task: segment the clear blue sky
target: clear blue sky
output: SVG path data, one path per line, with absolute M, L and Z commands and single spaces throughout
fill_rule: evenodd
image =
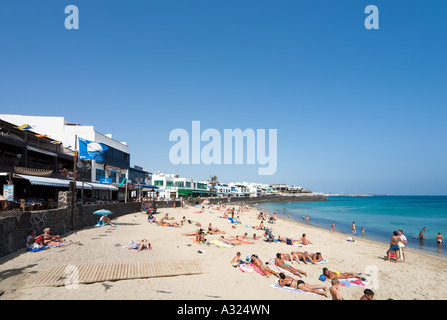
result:
M 103 1 L 51 0 L 41 1 L 1 0 L 0 8 L 0 113 L 32 115 L 64 116 L 68 121 L 95 126 L 100 133 L 112 133 L 117 140 L 127 142 L 131 151 L 131 164 L 139 165 L 150 171 L 174 172 L 188 177 L 206 179 L 215 174 L 223 182 L 244 180 L 268 183 L 289 183 L 324 192 L 404 194 L 447 194 L 447 58 L 447 1 L 321 0 L 223 0 Z M 172 144 L 168 139 L 171 130 L 182 127 L 190 132 L 192 120 L 199 120 L 203 129 L 278 129 L 278 166 L 275 176 L 258 176 L 258 165 L 171 165 L 168 155 Z M 65 30 L 65 7 L 71 4 L 79 6 L 80 30 Z M 366 30 L 364 8 L 370 4 L 379 7 L 380 30 Z

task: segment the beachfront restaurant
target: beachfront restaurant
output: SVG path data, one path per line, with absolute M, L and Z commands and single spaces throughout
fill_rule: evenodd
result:
M 33 210 L 52 209 L 58 208 L 59 191 L 69 191 L 72 180 L 52 178 L 19 174 L 12 174 L 12 182 L 10 173 L 0 173 L 0 182 L 3 186 L 8 185 L 9 192 L 12 196 L 7 203 L 2 204 L 3 209 Z M 76 181 L 76 194 L 77 204 L 84 204 L 103 203 L 116 202 L 117 192 L 118 188 L 111 186 L 106 186 L 96 183 L 81 181 Z

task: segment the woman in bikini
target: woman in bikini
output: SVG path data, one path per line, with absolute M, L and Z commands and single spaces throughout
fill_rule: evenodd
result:
M 318 285 L 311 285 L 307 284 L 302 280 L 297 280 L 285 275 L 284 273 L 280 273 L 279 275 L 280 279 L 278 285 L 282 286 L 299 289 L 300 290 L 317 294 L 327 297 L 326 291 L 326 287 Z M 323 291 L 318 290 L 318 289 L 322 289 Z
M 268 277 L 273 274 L 274 275 L 278 277 L 278 273 L 274 271 L 269 268 L 266 268 L 264 264 L 257 256 L 253 254 L 251 257 L 251 263 L 259 268 L 260 271 L 262 272 Z
M 307 251 L 303 252 L 295 251 L 297 252 L 291 252 L 291 256 L 292 260 L 296 260 L 299 264 L 301 260 L 302 262 L 303 260 L 304 264 L 307 264 L 307 258 L 312 264 L 316 264 L 315 263 L 311 257 L 309 255 Z
M 285 263 L 284 258 L 281 254 L 282 253 L 278 253 L 276 254 L 275 265 L 277 266 L 292 273 L 297 276 L 301 277 L 301 274 L 308 276 L 307 275 L 304 271 L 298 270 L 292 267 Z
M 360 275 L 356 275 L 352 273 L 349 272 L 341 273 L 337 271 L 331 271 L 326 268 L 323 268 L 323 275 L 327 277 L 329 280 L 336 279 L 342 279 L 355 278 L 359 278 L 360 280 L 361 276 Z

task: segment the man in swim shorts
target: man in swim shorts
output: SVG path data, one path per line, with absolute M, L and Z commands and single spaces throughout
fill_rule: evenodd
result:
M 391 238 L 389 250 L 388 249 L 387 256 L 388 260 L 387 260 L 389 263 L 391 256 L 391 252 L 394 252 L 395 256 L 396 256 L 395 261 L 396 264 L 398 262 L 397 255 L 398 250 L 399 252 L 399 248 L 398 244 L 400 240 L 399 236 L 397 231 L 394 231 L 393 234 L 392 238 Z

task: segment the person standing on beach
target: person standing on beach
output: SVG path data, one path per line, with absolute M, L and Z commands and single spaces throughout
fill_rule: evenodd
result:
M 362 237 L 366 236 L 365 235 L 365 229 L 366 228 L 362 227 Z
M 390 262 L 391 254 L 391 252 L 394 252 L 395 256 L 395 263 L 397 263 L 398 262 L 397 253 L 399 249 L 398 242 L 399 244 L 400 239 L 397 231 L 394 231 L 390 242 L 390 246 L 388 251 L 387 254 L 387 261 Z
M 355 222 L 353 222 L 352 225 L 352 234 L 355 235 L 356 235 L 356 231 Z
M 405 254 L 404 252 L 405 248 L 405 244 L 407 244 L 407 239 L 405 235 L 403 234 L 403 230 L 398 230 L 398 234 L 400 241 L 398 244 L 399 248 L 400 256 L 404 263 L 405 263 Z
M 332 222 L 331 229 L 332 232 L 336 231 L 335 230 L 335 226 L 334 222 Z

